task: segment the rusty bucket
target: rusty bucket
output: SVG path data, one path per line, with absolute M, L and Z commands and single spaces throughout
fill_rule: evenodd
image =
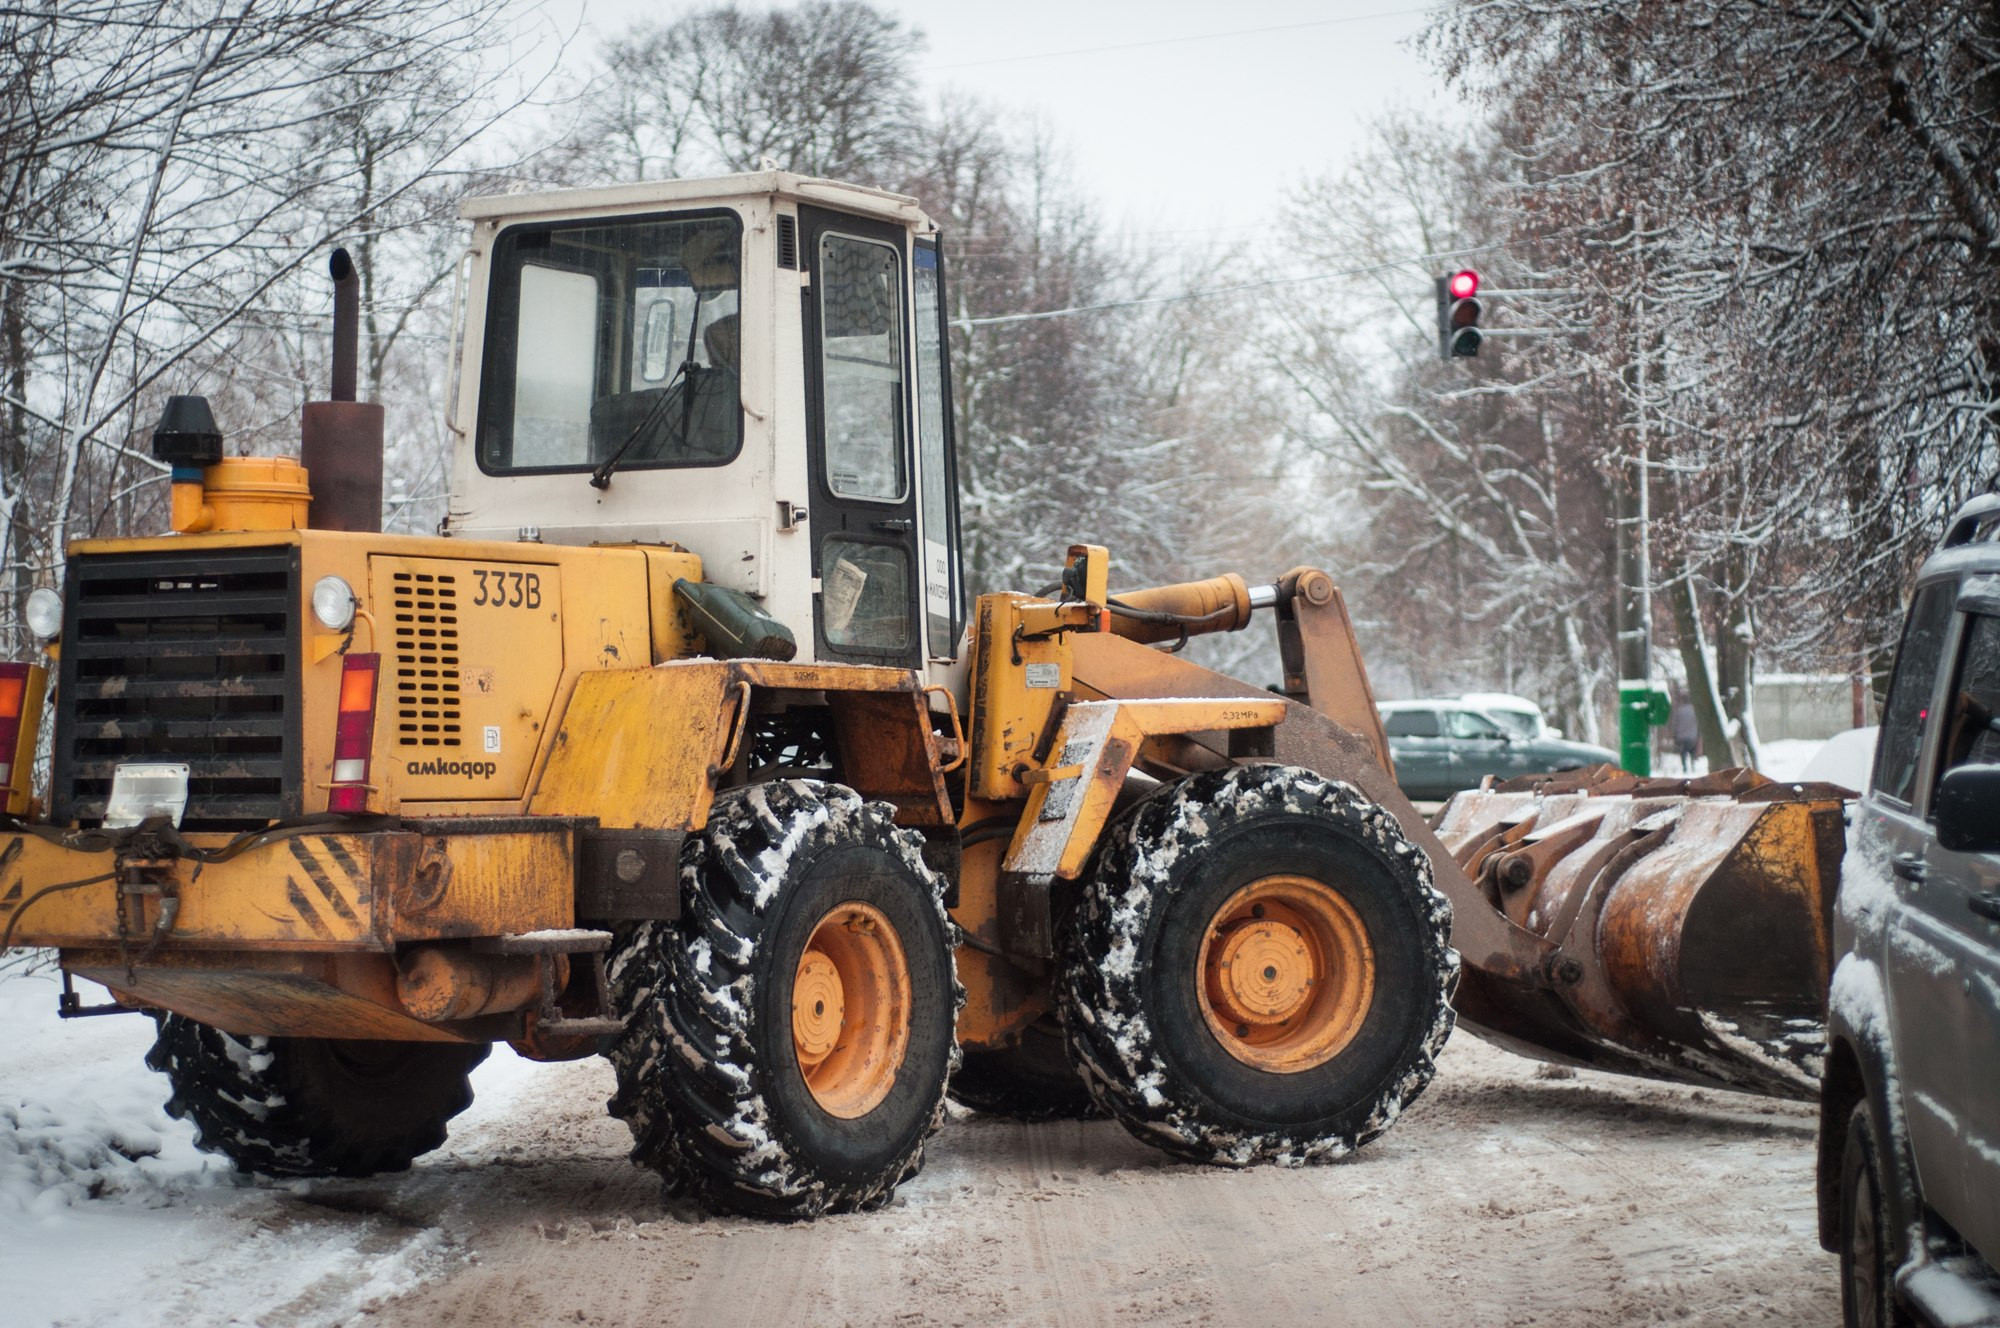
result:
M 1780 784 L 1743 769 L 1692 779 L 1645 779 L 1603 765 L 1587 771 L 1523 778 L 1455 796 L 1438 817 L 1435 832 L 1491 908 L 1555 947 L 1532 981 L 1499 977 L 1469 965 L 1459 992 L 1460 1019 L 1494 1041 L 1543 1057 L 1631 1073 L 1792 1097 L 1813 1097 L 1820 1076 L 1833 904 L 1844 845 L 1846 790 L 1827 784 Z

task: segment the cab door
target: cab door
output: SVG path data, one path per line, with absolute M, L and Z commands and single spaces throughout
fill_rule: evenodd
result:
M 948 352 L 948 312 L 944 301 L 942 258 L 936 237 L 918 237 L 912 254 L 915 325 L 918 467 L 927 651 L 933 663 L 954 661 L 965 621 L 963 580 L 960 562 L 957 472 Z
M 1964 1198 L 1957 1114 L 1965 1070 L 1957 1034 L 1964 1002 L 1942 896 L 1931 880 L 1926 851 L 1932 837 L 1923 815 L 1932 782 L 1923 777 L 1926 752 L 1934 752 L 1941 665 L 1948 655 L 1955 584 L 1947 579 L 1919 588 L 1908 617 L 1883 715 L 1871 788 L 1859 809 L 1856 841 L 1843 862 L 1843 898 L 1875 900 L 1889 1021 L 1898 1087 L 1913 1158 L 1927 1202 L 1944 1213 L 1961 1210 Z
M 815 653 L 822 660 L 917 668 L 922 658 L 917 492 L 914 479 L 907 237 L 901 228 L 802 206 L 799 214 L 809 280 L 804 292 L 810 457 Z
M 1959 852 L 1941 846 L 1933 832 L 1925 853 L 1923 878 L 1927 940 L 1951 960 L 1951 972 L 1937 980 L 1956 978 L 1956 989 L 1943 992 L 1955 1015 L 1948 1026 L 1925 1030 L 1941 1043 L 1956 1072 L 1944 1105 L 1957 1120 L 1960 1135 L 1957 1166 L 1959 1187 L 1931 1202 L 1961 1235 L 1988 1257 L 2000 1257 L 2000 1113 L 2000 921 L 1993 901 L 2000 898 L 2000 852 Z M 1988 612 L 1962 613 L 1958 665 L 1933 723 L 1938 727 L 1938 779 L 1958 766 L 2000 764 L 2000 734 L 1989 723 L 2000 711 L 2000 617 Z

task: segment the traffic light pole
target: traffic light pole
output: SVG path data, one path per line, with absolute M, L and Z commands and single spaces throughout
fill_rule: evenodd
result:
M 1617 552 L 1616 640 L 1619 669 L 1619 741 L 1621 766 L 1635 775 L 1651 775 L 1652 727 L 1665 723 L 1670 715 L 1669 697 L 1650 682 L 1652 608 L 1650 574 L 1650 453 L 1647 403 L 1649 352 L 1644 311 L 1644 245 L 1638 247 L 1641 262 L 1634 296 L 1632 324 L 1635 332 L 1632 403 L 1634 443 L 1632 455 L 1624 459 L 1624 474 L 1615 485 Z M 1641 233 L 1640 219 L 1635 209 L 1634 235 Z
M 1666 693 L 1655 688 L 1650 681 L 1652 603 L 1650 577 L 1650 456 L 1646 402 L 1649 360 L 1643 307 L 1644 269 L 1643 228 L 1635 210 L 1632 233 L 1639 264 L 1632 322 L 1636 333 L 1632 394 L 1633 455 L 1616 461 L 1613 472 L 1616 587 L 1614 596 L 1620 764 L 1641 777 L 1651 773 L 1652 728 L 1668 721 L 1670 710 Z M 1564 289 L 1482 289 L 1477 272 L 1463 269 L 1434 281 L 1440 359 L 1476 356 L 1484 338 L 1541 339 L 1587 333 L 1587 327 L 1481 329 L 1481 298 L 1576 297 L 1583 292 Z
M 1544 328 L 1518 328 L 1480 329 L 1482 340 L 1496 338 L 1545 338 L 1575 335 L 1592 329 L 1580 327 Z
M 1632 453 L 1611 473 L 1618 582 L 1614 602 L 1618 664 L 1618 763 L 1634 774 L 1652 774 L 1652 730 L 1670 715 L 1666 693 L 1652 686 L 1652 475 L 1652 449 L 1646 433 L 1646 253 L 1640 219 L 1634 211 L 1632 230 L 1639 267 L 1632 316 L 1636 342 L 1632 374 Z M 1435 280 L 1438 305 L 1438 358 L 1444 361 L 1476 355 L 1487 336 L 1528 340 L 1590 332 L 1590 328 L 1481 328 L 1480 295 L 1489 299 L 1578 296 L 1577 290 L 1482 290 L 1478 271 L 1462 268 Z

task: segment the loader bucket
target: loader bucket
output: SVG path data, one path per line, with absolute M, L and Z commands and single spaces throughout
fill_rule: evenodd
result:
M 1642 779 L 1606 766 L 1562 775 L 1527 777 L 1455 796 L 1438 815 L 1436 833 L 1488 906 L 1555 947 L 1533 982 L 1468 965 L 1459 993 L 1460 1020 L 1492 1040 L 1533 1055 L 1630 1073 L 1805 1099 L 1818 1093 L 1831 939 L 1831 914 L 1844 844 L 1845 789 L 1825 784 L 1779 784 L 1742 769 L 1689 780 Z
M 1452 903 L 1451 944 L 1462 960 L 1454 1004 L 1460 1026 L 1525 1055 L 1644 1076 L 1798 1098 L 1816 1096 L 1821 1069 L 1833 904 L 1844 845 L 1846 790 L 1829 784 L 1779 784 L 1749 770 L 1727 770 L 1695 779 L 1640 778 L 1611 766 L 1517 779 L 1458 795 L 1427 825 L 1393 780 L 1393 764 L 1344 603 L 1325 573 L 1299 568 L 1275 588 L 1288 709 L 1262 756 L 1236 754 L 1223 734 L 1193 734 L 1156 757 L 1148 773 L 1162 779 L 1239 760 L 1272 759 L 1348 783 L 1392 814 L 1413 844 L 1431 860 L 1435 885 Z M 1110 632 L 1070 636 L 1077 698 L 1268 697 L 1268 692 Z M 1199 632 L 1236 626 L 1220 580 L 1119 598 L 1186 611 Z

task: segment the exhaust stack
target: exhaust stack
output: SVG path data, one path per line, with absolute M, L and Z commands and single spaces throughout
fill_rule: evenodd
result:
M 357 402 L 359 309 L 359 276 L 346 249 L 336 248 L 328 264 L 335 286 L 331 400 L 305 403 L 302 416 L 301 460 L 312 479 L 311 526 L 316 529 L 361 532 L 380 532 L 383 485 L 384 409 L 380 404 Z
M 335 285 L 335 297 L 331 380 L 331 400 L 335 402 L 352 402 L 356 400 L 358 359 L 359 277 L 345 248 L 336 248 L 330 257 L 329 266 Z

